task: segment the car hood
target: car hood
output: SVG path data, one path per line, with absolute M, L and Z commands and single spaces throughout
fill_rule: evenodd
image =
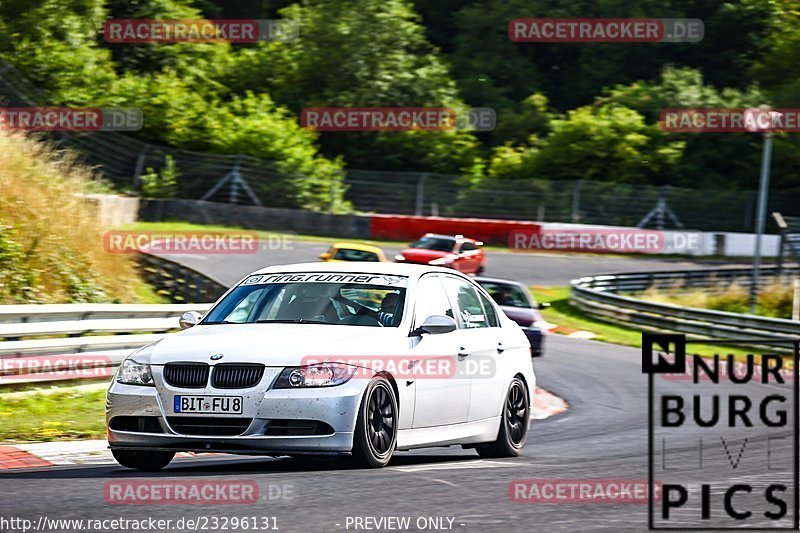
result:
M 243 362 L 264 364 L 268 366 L 294 366 L 302 364 L 308 356 L 316 361 L 332 357 L 352 355 L 382 355 L 395 352 L 408 344 L 407 336 L 402 334 L 399 328 L 302 324 L 221 324 L 207 326 L 199 325 L 178 333 L 166 335 L 163 339 L 135 353 L 133 357 L 138 362 L 160 365 L 172 362 L 204 362 L 210 364 Z M 211 355 L 223 354 L 219 360 L 211 361 Z
M 415 261 L 423 261 L 427 262 L 439 258 L 447 256 L 450 252 L 445 252 L 433 250 L 414 248 L 407 248 L 400 253 L 408 260 Z
M 501 308 L 509 318 L 519 325 L 524 327 L 529 326 L 535 322 L 541 320 L 541 316 L 537 309 L 529 308 L 524 308 L 505 306 L 501 306 Z

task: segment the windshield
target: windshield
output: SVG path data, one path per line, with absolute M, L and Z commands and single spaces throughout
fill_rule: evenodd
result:
M 527 295 L 524 293 L 522 288 L 516 285 L 488 282 L 480 282 L 480 284 L 498 304 L 502 306 L 522 308 L 532 308 Z
M 402 319 L 406 293 L 405 278 L 365 274 L 302 274 L 250 276 L 222 300 L 208 315 L 202 324 L 291 323 L 304 323 L 385 327 L 397 327 Z
M 455 245 L 455 240 L 453 239 L 438 237 L 423 237 L 409 247 L 414 248 L 425 249 L 444 252 L 449 252 L 453 250 Z

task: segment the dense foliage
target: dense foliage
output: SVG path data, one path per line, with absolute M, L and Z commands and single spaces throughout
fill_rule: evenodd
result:
M 545 0 L 259 0 L 0 0 L 0 53 L 40 87 L 54 104 L 142 107 L 146 126 L 136 135 L 143 140 L 186 149 L 226 154 L 239 153 L 275 161 L 281 172 L 296 177 L 290 195 L 296 206 L 320 209 L 343 202 L 342 168 L 355 168 L 464 174 L 475 187 L 506 182 L 519 186 L 545 180 L 586 179 L 634 184 L 753 189 L 758 171 L 761 136 L 750 134 L 680 134 L 664 132 L 656 123 L 661 108 L 770 105 L 800 108 L 800 81 L 793 68 L 800 53 L 800 2 L 796 0 L 593 0 L 585 3 Z M 704 20 L 705 38 L 695 44 L 536 44 L 511 42 L 506 32 L 509 19 L 531 17 L 690 17 Z M 498 127 L 492 132 L 442 132 L 316 133 L 300 127 L 297 119 L 303 107 L 376 106 L 492 107 L 497 111 Z M 297 24 L 300 39 L 254 44 L 108 45 L 101 36 L 105 18 L 197 19 L 202 18 L 282 18 Z M 774 161 L 774 188 L 796 187 L 799 182 L 800 143 L 790 134 L 778 136 Z
M 106 252 L 104 245 L 102 218 L 95 202 L 86 195 L 97 192 L 109 193 L 105 185 L 97 181 L 91 170 L 82 165 L 70 153 L 56 152 L 46 144 L 21 134 L 0 131 L 0 262 L 0 304 L 110 302 L 135 301 L 137 287 L 140 283 L 132 256 Z

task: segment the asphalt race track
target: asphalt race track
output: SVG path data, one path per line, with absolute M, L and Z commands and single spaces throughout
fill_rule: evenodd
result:
M 381 470 L 347 470 L 335 465 L 280 458 L 245 458 L 222 456 L 179 459 L 163 472 L 147 475 L 109 466 L 60 467 L 0 474 L 0 515 L 31 518 L 35 523 L 38 518 L 180 518 L 252 516 L 275 517 L 280 531 L 353 531 L 354 517 L 410 516 L 412 525 L 420 517 L 448 517 L 454 520 L 452 529 L 462 531 L 638 531 L 646 529 L 647 505 L 640 503 L 520 503 L 509 500 L 509 483 L 518 479 L 561 480 L 592 479 L 647 480 L 646 380 L 641 371 L 641 356 L 638 350 L 577 339 L 552 337 L 547 356 L 534 364 L 541 384 L 570 401 L 570 411 L 535 424 L 521 458 L 481 461 L 473 451 L 456 448 L 412 451 L 398 454 L 389 467 Z M 252 505 L 110 505 L 103 499 L 106 482 L 125 481 L 246 481 L 258 483 L 261 501 Z M 695 483 L 730 480 L 747 474 L 763 480 L 768 471 L 785 468 L 791 456 L 791 439 L 773 442 L 771 460 L 756 444 L 764 445 L 764 434 L 756 435 L 735 469 L 722 451 L 706 431 L 703 467 L 698 469 L 694 449 L 698 432 L 685 428 L 680 445 L 670 449 L 670 474 Z M 690 386 L 685 382 L 659 379 L 658 386 L 678 390 Z M 770 391 L 770 385 L 753 385 L 749 392 L 754 398 Z M 718 520 L 722 503 L 718 495 L 713 507 L 711 524 Z M 734 460 L 742 445 L 727 437 Z M 698 503 L 686 523 L 698 524 Z
M 510 278 L 532 285 L 567 285 L 571 279 L 589 275 L 608 273 L 665 270 L 684 270 L 714 266 L 708 262 L 680 259 L 636 259 L 617 256 L 609 257 L 594 255 L 499 252 L 491 251 L 487 253 L 487 266 L 486 275 Z M 328 250 L 330 243 L 302 241 L 289 241 L 287 248 L 265 249 L 253 254 L 225 255 L 175 255 L 165 256 L 202 272 L 210 274 L 223 283 L 233 284 L 249 273 L 265 266 L 313 261 L 317 261 L 320 254 Z M 391 260 L 401 248 L 383 247 L 385 254 Z M 269 243 L 261 243 L 267 247 Z
M 642 531 L 647 529 L 647 503 L 577 502 L 536 503 L 512 500 L 514 480 L 562 481 L 567 480 L 609 480 L 644 483 L 647 479 L 647 383 L 640 350 L 579 339 L 550 336 L 546 356 L 533 363 L 540 385 L 569 401 L 570 410 L 534 424 L 521 458 L 482 461 L 473 450 L 439 448 L 398 453 L 388 467 L 380 470 L 350 470 L 336 463 L 295 459 L 228 456 L 201 456 L 178 459 L 162 473 L 144 474 L 109 465 L 57 467 L 0 473 L 0 516 L 38 519 L 171 519 L 173 523 L 163 531 L 178 531 L 177 519 L 199 520 L 208 531 L 239 530 L 223 520 L 249 517 L 266 518 L 281 531 L 560 531 Z M 753 496 L 739 495 L 734 499 L 738 509 L 752 508 L 755 516 L 747 525 L 788 525 L 792 522 L 770 522 L 762 514 L 777 507 L 765 503 L 762 488 L 773 479 L 787 480 L 789 489 L 782 495 L 792 516 L 791 464 L 793 447 L 790 429 L 765 429 L 759 424 L 743 433 L 732 429 L 702 429 L 691 423 L 680 429 L 679 438 L 657 436 L 655 479 L 686 484 L 690 501 L 673 515 L 670 527 L 733 525 L 724 514 L 721 488 L 736 482 L 753 484 Z M 138 504 L 110 504 L 105 497 L 108 482 L 252 482 L 259 486 L 259 501 L 248 505 Z M 489 274 L 518 278 L 528 283 L 563 284 L 572 277 L 606 271 L 688 267 L 692 263 L 580 257 L 546 256 L 528 257 L 493 252 Z M 261 264 L 313 259 L 325 246 L 303 243 L 293 251 L 235 261 L 229 272 L 225 258 L 185 256 L 186 263 L 230 282 Z M 654 378 L 659 391 L 678 391 L 689 397 L 697 390 L 688 381 Z M 776 390 L 776 385 L 749 384 L 742 389 L 754 404 Z M 714 483 L 708 520 L 700 520 L 701 483 Z M 410 527 L 399 529 L 396 522 L 375 522 L 401 516 L 410 519 Z M 732 384 L 721 383 L 714 392 L 730 391 Z

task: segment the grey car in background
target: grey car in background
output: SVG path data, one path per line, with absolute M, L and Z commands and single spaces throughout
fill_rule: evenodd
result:
M 548 304 L 537 304 L 527 287 L 521 283 L 506 279 L 482 277 L 475 277 L 474 280 L 482 286 L 502 309 L 506 315 L 520 326 L 529 340 L 531 347 L 531 353 L 533 357 L 543 356 L 543 339 L 545 331 L 542 326 L 545 322 L 541 315 L 540 310 L 550 306 Z

